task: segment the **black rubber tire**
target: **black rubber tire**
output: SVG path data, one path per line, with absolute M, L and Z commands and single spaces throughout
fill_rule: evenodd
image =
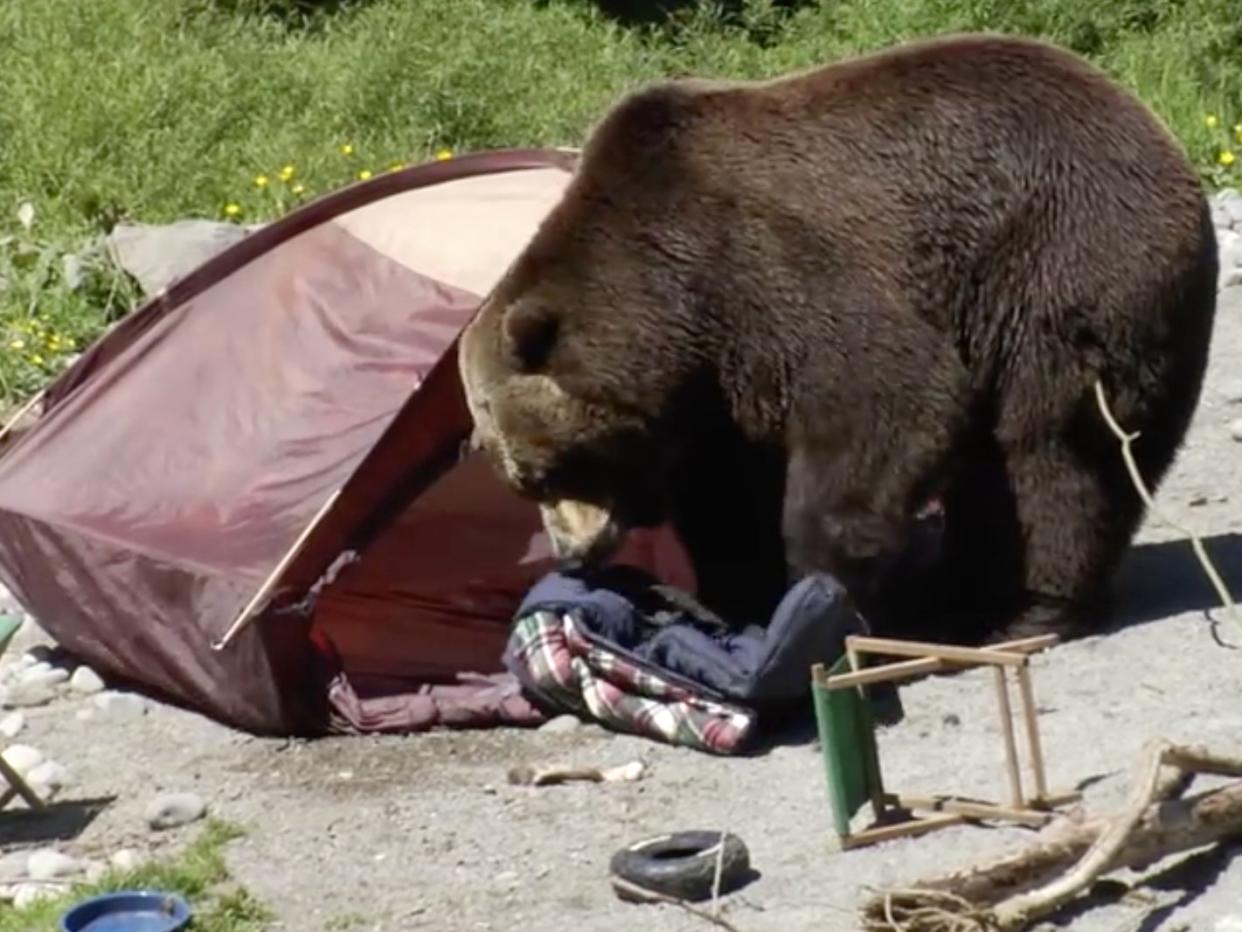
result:
M 719 831 L 684 831 L 638 841 L 616 852 L 609 863 L 612 875 L 640 888 L 691 902 L 711 899 L 719 854 L 716 846 L 722 837 Z M 721 866 L 720 893 L 724 894 L 740 886 L 749 876 L 749 853 L 741 838 L 725 832 L 723 859 Z M 625 890 L 617 887 L 618 896 L 628 898 Z

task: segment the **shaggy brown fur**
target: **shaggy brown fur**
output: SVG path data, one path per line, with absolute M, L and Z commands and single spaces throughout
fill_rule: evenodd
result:
M 1095 618 L 1096 603 L 1142 517 L 1142 507 L 1095 405 L 1092 386 L 1100 378 L 1121 424 L 1141 434 L 1134 451 L 1148 485 L 1157 486 L 1176 455 L 1199 397 L 1215 310 L 1216 244 L 1204 193 L 1181 148 L 1140 101 L 1068 52 L 1033 41 L 977 35 L 922 41 L 769 82 L 676 81 L 648 87 L 620 101 L 593 131 L 567 193 L 462 336 L 460 365 L 479 439 L 516 490 L 541 502 L 593 502 L 598 519 L 559 550 L 600 560 L 619 530 L 672 518 L 696 567 L 704 603 L 735 619 L 764 620 L 793 577 L 821 569 L 842 578 L 881 630 L 956 639 L 1058 630 Z M 931 588 L 916 591 L 897 568 L 918 508 L 935 496 L 945 505 L 940 570 Z

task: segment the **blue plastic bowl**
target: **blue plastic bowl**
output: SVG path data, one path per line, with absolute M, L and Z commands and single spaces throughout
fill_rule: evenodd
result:
M 177 932 L 189 926 L 193 914 L 187 902 L 177 895 L 152 891 L 123 891 L 96 896 L 76 904 L 60 918 L 60 932 Z

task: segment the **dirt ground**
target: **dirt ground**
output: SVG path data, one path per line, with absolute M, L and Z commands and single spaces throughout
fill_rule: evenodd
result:
M 253 739 L 183 711 L 154 704 L 139 722 L 83 721 L 75 714 L 91 700 L 66 698 L 25 712 L 29 724 L 17 741 L 36 746 L 70 768 L 76 780 L 65 799 L 111 799 L 59 846 L 71 854 L 102 857 L 120 848 L 179 845 L 194 827 L 153 836 L 144 825 L 143 808 L 159 790 L 199 792 L 215 814 L 244 826 L 248 835 L 228 849 L 234 875 L 277 913 L 281 930 L 557 930 L 670 932 L 710 927 L 673 907 L 622 904 L 606 882 L 608 859 L 618 847 L 644 836 L 687 828 L 728 829 L 746 841 L 758 878 L 727 901 L 729 920 L 746 932 L 858 930 L 854 910 L 871 886 L 894 884 L 1012 850 L 1033 838 L 1029 830 L 962 827 L 848 853 L 835 852 L 821 759 L 808 733 L 753 759 L 718 759 L 584 726 L 561 734 L 509 730 L 301 742 Z M 1213 593 L 1182 536 L 1151 519 L 1119 580 L 1123 609 L 1118 627 L 1107 634 L 1062 646 L 1035 660 L 1035 685 L 1053 789 L 1082 785 L 1090 812 L 1104 812 L 1124 799 L 1139 748 L 1154 735 L 1242 753 L 1242 622 L 1223 620 Z M 1242 417 L 1242 288 L 1223 293 L 1208 387 L 1187 447 L 1159 499 L 1162 509 L 1200 532 L 1235 593 L 1242 594 L 1242 444 L 1230 438 L 1229 423 Z M 881 754 L 890 784 L 912 793 L 944 790 L 1004 798 L 1001 740 L 990 681 L 983 672 L 919 682 L 901 689 L 906 719 L 881 734 Z M 1148 870 L 1156 908 L 1140 923 L 1143 906 L 1100 900 L 1060 918 L 1061 927 L 1087 931 L 1242 929 L 1242 893 L 1242 860 L 1212 851 Z M 620 764 L 640 757 L 649 773 L 640 783 L 529 788 L 507 785 L 506 770 L 518 763 Z M 0 823 L 0 841 L 9 852 L 33 842 Z

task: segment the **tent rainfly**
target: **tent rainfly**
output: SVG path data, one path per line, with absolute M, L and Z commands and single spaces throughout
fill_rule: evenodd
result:
M 520 598 L 553 565 L 535 508 L 505 490 L 484 460 L 465 452 L 471 424 L 456 370 L 457 338 L 485 296 L 560 198 L 577 158 L 566 150 L 505 150 L 418 165 L 335 191 L 258 230 L 201 264 L 123 320 L 47 388 L 37 419 L 0 457 L 0 578 L 57 642 L 104 673 L 253 733 L 311 735 L 337 731 L 415 730 L 454 716 L 453 698 L 499 670 L 509 625 Z M 623 559 L 685 584 L 685 560 L 670 533 L 637 537 Z

